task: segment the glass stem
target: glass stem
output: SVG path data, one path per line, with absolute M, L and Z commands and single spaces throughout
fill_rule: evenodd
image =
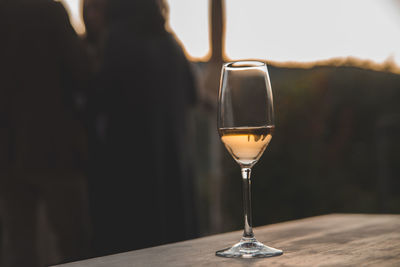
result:
M 251 200 L 251 178 L 250 180 L 251 172 L 251 168 L 244 168 L 244 166 L 241 170 L 242 174 L 243 186 L 243 197 L 244 219 L 244 229 L 243 238 L 254 238 L 254 236 L 252 228 L 252 221 Z

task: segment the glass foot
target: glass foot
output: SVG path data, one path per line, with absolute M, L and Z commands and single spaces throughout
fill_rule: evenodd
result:
M 258 241 L 254 238 L 241 238 L 240 242 L 229 248 L 222 250 L 216 252 L 216 255 L 221 257 L 238 258 L 260 258 L 278 256 L 283 254 L 282 250 L 276 249 L 265 245 Z

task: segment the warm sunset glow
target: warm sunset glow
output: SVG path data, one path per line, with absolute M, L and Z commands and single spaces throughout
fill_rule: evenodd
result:
M 331 0 L 327 1 L 311 0 L 296 1 L 292 0 L 273 1 L 269 0 L 229 0 L 224 2 L 226 7 L 226 55 L 231 59 L 256 58 L 277 61 L 297 61 L 306 62 L 349 56 L 380 63 L 389 60 L 395 61 L 400 66 L 400 3 L 395 0 Z M 208 0 L 168 0 L 170 11 L 170 26 L 181 41 L 189 55 L 194 58 L 201 58 L 207 55 L 209 49 L 208 34 Z M 78 31 L 83 32 L 83 28 L 79 15 L 79 0 L 63 0 L 70 8 L 73 24 Z
M 188 54 L 193 58 L 200 58 L 204 57 L 208 54 L 209 48 L 208 33 L 209 35 L 208 20 L 208 0 L 167 0 L 170 11 L 170 18 L 169 25 L 183 45 Z
M 391 58 L 400 63 L 400 6 L 393 0 L 331 0 L 327 1 L 309 0 L 296 1 L 288 0 L 275 1 L 269 0 L 252 0 L 243 5 L 243 1 L 237 0 L 228 0 L 226 4 L 227 31 L 226 38 L 226 53 L 231 58 L 259 58 L 277 61 L 312 61 L 331 58 L 352 56 L 362 59 L 371 59 L 377 62 L 381 62 Z
M 83 21 L 81 14 L 81 6 L 82 0 L 60 0 L 64 5 L 68 12 L 70 16 L 71 23 L 75 29 L 78 34 L 84 34 L 85 30 L 84 24 Z

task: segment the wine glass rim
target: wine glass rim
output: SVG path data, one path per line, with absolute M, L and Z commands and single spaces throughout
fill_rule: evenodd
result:
M 244 69 L 255 68 L 266 67 L 266 63 L 264 61 L 252 60 L 237 60 L 239 61 L 234 61 L 225 63 L 224 66 L 225 68 L 234 69 Z

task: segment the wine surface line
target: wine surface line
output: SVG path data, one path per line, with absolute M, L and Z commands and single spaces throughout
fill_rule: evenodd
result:
M 262 155 L 269 143 L 272 137 L 274 130 L 274 126 L 263 126 L 259 127 L 244 127 L 222 128 L 219 129 L 219 133 L 222 141 L 229 152 L 236 161 L 243 167 L 252 167 L 259 159 Z

